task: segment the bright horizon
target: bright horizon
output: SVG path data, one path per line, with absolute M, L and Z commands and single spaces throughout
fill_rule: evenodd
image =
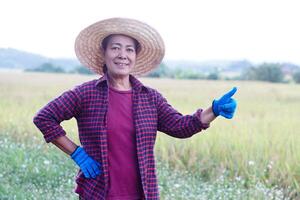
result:
M 147 23 L 157 29 L 162 36 L 166 46 L 166 54 L 165 59 L 176 60 L 192 60 L 196 61 L 219 60 L 239 60 L 244 59 L 254 62 L 290 62 L 300 65 L 300 28 L 299 24 L 300 14 L 297 1 L 289 0 L 254 0 L 250 1 L 242 0 L 230 0 L 226 1 L 216 0 L 206 1 L 202 0 L 170 1 L 163 1 L 155 0 L 144 2 L 136 0 L 120 1 L 122 0 L 100 2 L 95 0 L 84 1 L 80 0 L 76 1 L 67 0 L 63 1 L 55 0 L 49 1 L 29 0 L 25 1 L 11 0 L 1 2 L 0 13 L 0 22 L 1 26 L 0 37 L 0 48 L 13 48 L 54 58 L 75 58 L 74 47 L 75 38 L 83 28 L 99 20 L 111 17 L 125 17 L 134 18 Z

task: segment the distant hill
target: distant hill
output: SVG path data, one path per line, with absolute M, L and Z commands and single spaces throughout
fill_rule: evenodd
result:
M 0 48 L 0 68 L 19 69 L 32 69 L 37 67 L 44 63 L 48 62 L 60 67 L 67 71 L 69 71 L 73 69 L 80 64 L 76 59 L 60 59 L 48 58 L 44 56 L 37 54 L 30 53 L 25 51 L 21 51 L 16 49 L 10 48 Z
M 11 48 L 0 48 L 0 68 L 13 69 L 19 69 L 23 70 L 28 69 L 32 69 L 36 68 L 45 63 L 50 63 L 55 66 L 59 67 L 68 72 L 73 70 L 80 65 L 79 61 L 75 59 L 64 59 L 48 58 L 44 56 L 37 54 L 32 53 Z M 164 64 L 171 69 L 176 69 L 176 68 L 192 70 L 192 71 L 204 73 L 218 72 L 226 74 L 239 74 L 246 69 L 254 65 L 250 61 L 246 60 L 237 60 L 233 61 L 229 60 L 218 60 L 200 61 L 178 60 L 163 60 Z M 284 74 L 290 74 L 300 68 L 299 66 L 291 63 L 282 63 Z

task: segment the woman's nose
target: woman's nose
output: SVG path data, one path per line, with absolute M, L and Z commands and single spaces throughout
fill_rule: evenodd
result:
M 122 59 L 126 59 L 126 54 L 125 50 L 120 49 L 122 50 L 119 51 L 118 58 Z

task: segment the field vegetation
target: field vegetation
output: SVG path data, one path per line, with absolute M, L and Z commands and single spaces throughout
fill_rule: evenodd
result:
M 210 128 L 188 139 L 183 140 L 172 138 L 162 133 L 158 133 L 156 148 L 157 165 L 162 199 L 300 199 L 300 131 L 299 127 L 300 117 L 300 84 L 290 84 L 243 81 L 176 80 L 168 79 L 142 78 L 143 83 L 159 90 L 168 100 L 171 105 L 184 114 L 192 114 L 197 108 L 210 106 L 213 99 L 217 98 L 235 86 L 239 87 L 235 97 L 238 102 L 238 108 L 235 117 L 231 120 L 219 118 L 212 123 Z M 64 91 L 84 82 L 98 77 L 92 75 L 58 74 L 11 72 L 0 72 L 0 199 L 77 199 L 76 195 L 72 191 L 74 187 L 74 182 L 73 178 L 76 173 L 77 167 L 69 158 L 56 148 L 44 142 L 42 135 L 32 123 L 33 115 L 46 103 Z M 70 138 L 78 142 L 77 131 L 75 120 L 70 120 L 62 123 Z

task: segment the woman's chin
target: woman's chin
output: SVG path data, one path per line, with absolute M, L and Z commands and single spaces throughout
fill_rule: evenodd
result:
M 126 69 L 122 70 L 118 70 L 111 73 L 109 73 L 113 76 L 120 77 L 124 77 L 129 76 L 130 72 L 130 70 L 126 70 L 128 69 L 124 70 Z

